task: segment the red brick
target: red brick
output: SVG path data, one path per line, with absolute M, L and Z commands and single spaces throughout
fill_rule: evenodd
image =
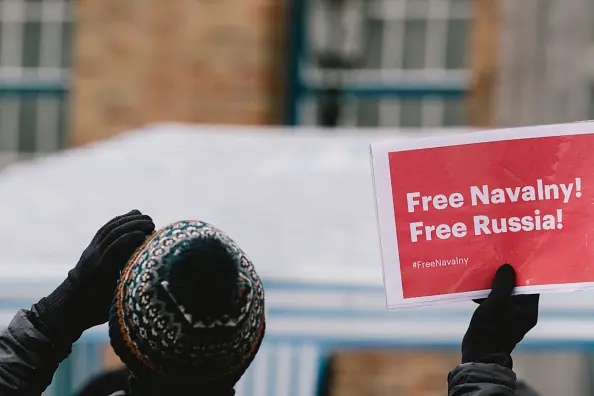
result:
M 74 54 L 71 136 L 72 144 L 81 144 L 108 137 L 143 124 L 166 121 L 250 124 L 280 123 L 282 99 L 282 56 L 286 39 L 277 36 L 283 31 L 279 26 L 285 25 L 283 7 L 273 0 L 214 1 L 176 0 L 164 6 L 161 0 L 102 0 L 98 1 L 82 1 L 77 4 L 77 24 Z

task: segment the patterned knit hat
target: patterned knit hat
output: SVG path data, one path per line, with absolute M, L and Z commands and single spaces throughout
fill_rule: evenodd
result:
M 154 234 L 137 252 L 123 271 L 113 303 L 109 324 L 110 337 L 113 348 L 134 375 L 140 378 L 153 378 L 206 385 L 222 383 L 235 384 L 250 364 L 259 348 L 265 329 L 263 286 L 251 262 L 240 248 L 226 235 L 211 225 L 198 221 L 181 221 L 166 227 Z

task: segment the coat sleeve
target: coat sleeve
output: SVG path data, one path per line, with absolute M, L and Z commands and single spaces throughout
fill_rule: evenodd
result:
M 33 311 L 21 310 L 16 315 L 5 330 L 0 333 L 0 396 L 40 396 L 49 385 L 60 362 L 66 358 L 71 352 L 71 345 L 63 346 L 57 346 L 51 340 L 42 323 L 37 320 L 36 315 Z
M 515 395 L 516 387 L 516 376 L 513 371 L 503 366 L 492 363 L 467 363 L 459 366 L 449 373 L 448 378 L 448 396 L 511 396 Z

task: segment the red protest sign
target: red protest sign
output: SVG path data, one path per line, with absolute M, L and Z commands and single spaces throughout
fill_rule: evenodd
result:
M 496 269 L 505 262 L 513 265 L 518 273 L 518 293 L 583 289 L 594 285 L 594 147 L 594 125 L 590 123 L 572 124 L 491 131 L 454 136 L 372 145 L 372 156 L 381 242 L 388 306 L 425 304 L 441 300 L 458 300 L 485 296 Z

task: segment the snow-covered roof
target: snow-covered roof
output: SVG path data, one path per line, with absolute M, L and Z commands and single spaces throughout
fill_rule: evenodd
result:
M 369 142 L 376 140 L 408 138 L 444 133 L 443 130 L 411 131 L 317 130 L 305 129 L 289 132 L 285 129 L 182 125 L 172 124 L 153 126 L 125 134 L 111 140 L 5 168 L 0 173 L 0 268 L 3 280 L 29 278 L 39 281 L 59 279 L 72 267 L 98 227 L 115 215 L 136 208 L 152 215 L 159 227 L 180 219 L 192 218 L 208 221 L 229 233 L 252 258 L 263 276 L 300 278 L 330 282 L 334 281 L 381 284 L 381 272 L 369 160 Z

